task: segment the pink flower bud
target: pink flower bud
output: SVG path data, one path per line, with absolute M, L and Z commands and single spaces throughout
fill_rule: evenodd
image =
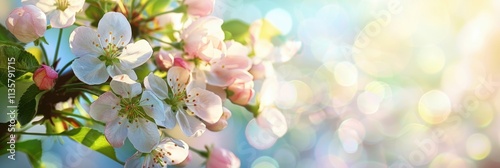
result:
M 174 58 L 174 66 L 178 66 L 188 70 L 191 71 L 191 67 L 184 59 L 180 58 Z
M 253 81 L 243 82 L 238 81 L 234 83 L 227 88 L 232 94 L 229 98 L 234 104 L 243 105 L 243 106 L 247 104 L 249 104 L 248 103 L 254 94 L 254 92 L 255 92 L 253 88 L 254 84 Z
M 205 123 L 206 124 L 206 128 L 211 131 L 216 132 L 223 130 L 228 124 L 227 120 L 232 116 L 231 111 L 224 107 L 223 108 L 223 113 L 221 117 L 217 122 L 213 124 Z
M 187 10 L 188 14 L 196 16 L 206 16 L 212 13 L 215 1 L 216 0 L 185 0 L 184 4 L 187 5 Z
M 174 62 L 174 57 L 172 53 L 171 52 L 163 51 L 165 50 L 160 50 L 156 56 L 155 58 L 156 62 L 157 65 L 159 69 L 166 71 L 172 66 L 173 66 Z
M 222 148 L 220 148 L 214 147 L 210 152 L 209 158 L 208 159 L 206 165 L 207 168 L 239 168 L 241 163 L 239 159 L 232 152 Z
M 249 71 L 250 75 L 251 73 L 253 77 L 253 81 L 254 80 L 264 79 L 265 77 L 266 72 L 266 68 L 264 64 L 261 62 L 262 63 L 255 64 L 254 63 Z
M 41 67 L 34 72 L 33 79 L 36 85 L 41 90 L 49 90 L 53 88 L 55 84 L 55 82 L 58 77 L 58 73 L 50 67 L 45 65 L 41 65 L 43 66 Z
M 43 36 L 46 30 L 46 15 L 40 9 L 35 6 L 31 5 L 26 5 L 15 9 L 9 14 L 9 16 L 6 21 L 6 26 L 9 31 L 20 41 L 26 43 L 31 42 Z

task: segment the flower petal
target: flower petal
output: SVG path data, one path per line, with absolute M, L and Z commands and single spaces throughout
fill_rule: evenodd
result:
M 105 83 L 109 76 L 106 70 L 104 62 L 103 62 L 98 59 L 94 57 L 78 57 L 80 58 L 76 58 L 72 64 L 72 68 L 74 72 L 76 77 L 83 82 L 90 85 L 100 84 Z
M 186 100 L 186 104 L 189 109 L 189 110 L 193 111 L 196 116 L 200 117 L 200 118 L 208 123 L 212 124 L 218 121 L 223 111 L 222 107 L 222 103 L 220 97 L 212 92 L 203 89 L 197 88 L 195 88 L 190 91 L 189 92 Z
M 105 122 L 106 123 L 111 121 L 117 118 L 118 112 L 121 108 L 119 104 L 120 103 L 120 99 L 111 92 L 109 91 L 101 95 L 100 95 L 98 99 L 96 100 L 91 104 L 89 113 L 91 117 L 99 121 Z
M 165 138 L 167 139 L 162 140 L 158 146 L 157 148 L 163 149 L 160 151 L 164 151 L 163 158 L 163 160 L 167 161 L 168 166 L 169 165 L 173 165 L 178 164 L 185 160 L 188 156 L 189 152 L 189 148 L 188 144 L 181 140 L 174 139 L 170 138 Z
M 146 156 L 143 157 L 142 154 L 143 153 L 137 152 L 136 153 L 126 160 L 124 167 L 125 168 L 132 168 L 143 167 L 143 163 L 145 163 Z M 148 158 L 149 160 L 149 157 Z
M 262 128 L 267 130 L 272 133 L 277 137 L 281 137 L 286 133 L 288 128 L 286 120 L 284 116 L 278 109 L 274 108 L 267 108 L 262 111 L 262 112 L 256 119 L 258 125 Z
M 116 44 L 118 48 L 128 44 L 130 41 L 132 34 L 131 28 L 130 24 L 126 18 L 122 13 L 114 12 L 108 12 L 102 17 L 98 24 L 98 33 L 103 44 L 103 48 L 107 47 L 108 43 Z
M 130 98 L 134 97 L 138 95 L 142 92 L 142 88 L 140 84 L 131 79 L 128 75 L 124 74 L 122 75 L 118 75 L 113 77 L 113 79 L 110 83 L 111 89 L 117 94 L 123 97 L 124 98 Z
M 186 114 L 187 112 L 182 111 L 178 111 L 176 115 L 177 120 L 181 129 L 185 135 L 190 137 L 192 136 L 197 137 L 204 133 L 206 129 L 206 128 L 205 124 L 193 116 Z
M 115 64 L 107 66 L 107 71 L 111 77 L 113 77 L 117 75 L 126 74 L 133 80 L 137 80 L 137 76 L 134 70 L 124 67 L 120 64 Z
M 72 53 L 77 57 L 83 57 L 87 56 L 94 57 L 98 57 L 102 53 L 104 52 L 100 46 L 96 31 L 88 27 L 81 26 L 77 28 L 71 33 L 69 40 Z
M 182 92 L 185 88 L 188 83 L 190 76 L 190 75 L 189 71 L 183 68 L 174 66 L 175 67 L 170 68 L 167 75 L 167 81 L 171 89 L 174 94 L 178 94 Z
M 206 76 L 204 71 L 197 68 L 195 68 L 192 73 L 191 80 L 187 86 L 187 89 L 188 91 L 193 89 L 194 88 L 198 88 L 205 89 L 207 84 L 206 80 Z
M 150 90 L 160 99 L 163 100 L 167 98 L 168 96 L 168 87 L 165 81 L 166 80 L 164 80 L 157 76 L 152 73 L 150 73 L 144 80 L 145 89 Z
M 135 68 L 145 63 L 151 56 L 153 52 L 152 48 L 146 40 L 139 40 L 139 41 L 129 44 L 123 49 L 121 54 L 118 58 L 123 66 L 129 68 Z
M 50 23 L 53 28 L 65 28 L 70 26 L 74 24 L 75 20 L 75 12 L 70 10 L 61 11 L 59 10 L 55 10 L 54 14 L 51 16 L 50 17 Z
M 147 115 L 153 118 L 157 124 L 163 123 L 164 119 L 165 121 L 165 116 L 164 109 L 162 101 L 157 98 L 151 91 L 147 90 L 142 93 L 140 106 L 142 106 L 145 111 Z
M 125 140 L 127 136 L 127 128 L 128 122 L 126 117 L 124 117 L 118 116 L 116 119 L 111 121 L 106 124 L 105 131 L 105 136 L 108 141 L 113 147 L 117 148 L 123 146 Z
M 164 110 L 166 117 L 163 123 L 162 122 L 162 126 L 167 127 L 165 128 L 171 129 L 175 127 L 176 123 L 176 119 L 175 114 L 172 110 L 170 105 L 166 104 L 164 104 Z
M 148 153 L 158 144 L 160 139 L 160 135 L 158 131 L 157 126 L 155 123 L 151 122 L 146 119 L 141 118 L 137 118 L 131 122 L 129 126 L 128 131 L 128 137 L 130 141 L 137 150 L 144 153 Z

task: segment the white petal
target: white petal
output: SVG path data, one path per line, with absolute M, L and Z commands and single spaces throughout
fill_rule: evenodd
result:
M 188 156 L 189 152 L 189 148 L 188 144 L 181 140 L 174 139 L 170 138 L 165 138 L 167 139 L 162 140 L 158 146 L 157 148 L 158 148 L 162 149 L 164 158 L 162 159 L 166 160 L 168 165 L 173 165 L 178 164 L 185 160 Z
M 190 137 L 192 136 L 196 137 L 199 136 L 204 133 L 206 129 L 206 125 L 196 118 L 187 114 L 183 111 L 178 111 L 176 115 L 177 120 L 181 129 L 185 135 Z
M 109 76 L 106 71 L 105 64 L 97 58 L 93 57 L 78 57 L 80 58 L 76 58 L 72 64 L 72 68 L 74 72 L 78 79 L 87 84 L 92 85 L 105 83 Z
M 99 43 L 99 39 L 98 39 L 96 31 L 88 27 L 81 26 L 77 28 L 71 33 L 71 34 L 69 39 L 71 51 L 77 57 L 82 57 L 86 56 L 97 57 L 101 55 L 104 52 L 101 47 L 95 46 L 100 44 Z
M 38 0 L 22 0 L 22 5 L 34 5 L 41 9 L 44 13 L 48 14 L 51 10 L 52 11 L 56 10 L 56 6 L 52 4 L 56 3 L 55 2 L 55 0 L 46 0 L 42 1 Z
M 197 68 L 196 67 L 193 71 L 191 80 L 188 85 L 187 88 L 188 91 L 193 89 L 194 88 L 198 88 L 205 89 L 206 87 L 206 76 L 204 71 Z
M 124 167 L 125 168 L 132 168 L 143 167 L 143 163 L 144 163 L 146 157 L 143 157 L 142 154 L 144 153 L 137 152 L 136 153 L 126 160 Z M 148 158 L 149 160 L 149 157 Z
M 83 7 L 85 3 L 85 0 L 68 0 L 68 4 L 69 2 L 70 6 L 68 6 L 67 10 L 68 10 L 76 12 L 80 11 Z
M 129 68 L 124 67 L 120 64 L 117 63 L 112 65 L 107 66 L 107 71 L 111 77 L 118 75 L 125 74 L 126 74 L 133 80 L 137 80 L 137 76 L 134 70 Z
M 124 75 L 118 75 L 113 77 L 113 79 L 110 83 L 110 86 L 113 91 L 124 98 L 130 98 L 134 97 L 138 95 L 142 92 L 142 88 L 140 84 L 131 79 L 128 75 L 122 74 Z
M 140 40 L 136 42 L 129 44 L 123 49 L 121 54 L 118 58 L 123 66 L 124 66 L 128 68 L 135 68 L 145 63 L 151 56 L 153 52 L 152 48 L 146 40 Z
M 127 136 L 127 128 L 128 122 L 126 117 L 117 116 L 119 117 L 112 121 L 107 123 L 105 129 L 105 136 L 108 141 L 113 147 L 117 148 L 123 146 L 125 140 Z
M 220 97 L 212 92 L 203 89 L 197 88 L 195 88 L 190 91 L 189 92 L 187 97 L 186 104 L 189 109 L 190 110 L 194 112 L 196 116 L 200 117 L 200 118 L 208 123 L 212 124 L 218 121 L 223 111 L 222 107 L 222 103 Z
M 121 47 L 129 43 L 132 35 L 131 27 L 129 22 L 128 21 L 122 13 L 114 12 L 108 12 L 102 17 L 98 24 L 98 33 L 100 36 L 101 42 L 103 42 L 103 47 L 107 47 L 106 39 L 110 42 L 114 44 L 117 44 L 117 47 Z M 112 38 L 115 37 L 114 39 Z
M 183 68 L 174 66 L 175 67 L 170 68 L 167 75 L 167 81 L 174 94 L 177 94 L 183 91 L 188 83 L 190 76 L 190 75 L 189 71 Z
M 144 80 L 144 84 L 146 89 L 151 90 L 159 99 L 163 100 L 167 98 L 168 96 L 168 87 L 165 81 L 166 80 L 164 80 L 157 76 L 152 73 L 150 73 Z
M 175 127 L 177 119 L 176 121 L 175 113 L 172 110 L 170 105 L 166 104 L 164 104 L 164 112 L 166 116 L 164 117 L 166 117 L 162 125 L 163 126 L 169 129 L 173 129 Z
M 120 103 L 120 99 L 111 92 L 109 91 L 99 96 L 99 98 L 92 103 L 90 107 L 90 111 L 89 113 L 91 117 L 99 121 L 105 122 L 106 123 L 111 121 L 117 118 L 118 112 L 121 108 L 119 104 Z
M 158 131 L 157 126 L 155 123 L 151 122 L 146 119 L 141 118 L 137 118 L 129 125 L 128 132 L 128 137 L 130 141 L 137 150 L 144 153 L 148 153 L 158 144 L 160 139 L 160 135 Z
M 65 28 L 71 26 L 75 21 L 75 12 L 68 10 L 63 11 L 65 12 L 58 10 L 56 10 L 50 19 L 51 26 L 54 28 Z
M 155 121 L 158 124 L 162 123 L 165 119 L 165 116 L 164 109 L 162 101 L 157 98 L 151 91 L 145 90 L 142 94 L 140 102 L 140 106 L 142 106 L 148 116 L 152 117 Z

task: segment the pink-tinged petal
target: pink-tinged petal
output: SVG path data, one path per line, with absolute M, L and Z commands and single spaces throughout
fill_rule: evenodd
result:
M 128 137 L 130 141 L 137 150 L 144 153 L 148 153 L 158 144 L 160 139 L 160 135 L 158 131 L 157 126 L 155 123 L 151 122 L 146 119 L 140 118 L 136 118 L 129 124 L 128 131 Z
M 153 118 L 157 124 L 161 124 L 165 120 L 165 116 L 164 109 L 162 101 L 157 98 L 154 94 L 153 92 L 147 90 L 142 93 L 140 106 L 142 106 L 145 111 L 147 115 Z
M 230 110 L 224 107 L 223 108 L 223 113 L 219 120 L 216 123 L 212 124 L 205 123 L 208 130 L 215 132 L 217 132 L 223 130 L 228 125 L 228 121 L 232 114 Z
M 136 153 L 126 160 L 124 167 L 125 168 L 132 168 L 143 167 L 143 163 L 145 163 L 145 161 L 146 157 L 141 155 L 144 153 L 137 152 Z M 149 156 L 148 159 L 150 159 Z
M 240 43 L 233 40 L 229 41 L 227 41 L 226 44 L 227 50 L 225 54 L 226 57 L 243 57 L 248 59 L 248 55 L 250 52 L 250 48 L 247 48 L 249 47 L 243 45 Z
M 188 0 L 184 1 L 184 4 L 187 5 L 187 10 L 188 14 L 196 16 L 206 16 L 213 12 L 212 11 L 214 6 L 215 0 Z
M 187 96 L 186 103 L 188 109 L 192 111 L 197 116 L 208 123 L 212 124 L 218 121 L 220 117 L 222 114 L 222 103 L 220 97 L 212 92 L 203 89 L 197 88 L 193 88 L 195 89 L 190 90 Z
M 178 111 L 176 115 L 177 120 L 181 129 L 186 136 L 190 137 L 195 136 L 193 137 L 197 137 L 204 133 L 206 131 L 206 127 L 204 123 L 203 123 L 198 119 L 194 116 L 194 112 L 192 115 L 187 114 L 185 114 L 189 112 L 179 111 Z
M 232 84 L 237 80 L 242 81 L 252 81 L 253 77 L 248 71 L 240 69 L 236 69 L 234 70 L 229 70 L 231 71 L 226 70 L 222 70 L 210 71 L 212 72 L 206 74 L 208 84 L 216 86 L 224 87 L 228 86 Z
M 115 63 L 115 64 L 110 65 L 106 67 L 106 69 L 109 75 L 112 77 L 119 75 L 125 74 L 129 76 L 132 80 L 137 80 L 137 76 L 134 70 L 129 68 L 123 67 L 122 64 Z
M 123 49 L 121 54 L 118 58 L 123 66 L 130 69 L 135 68 L 145 63 L 151 56 L 153 52 L 153 51 L 149 43 L 145 40 L 140 40 L 136 42 L 129 44 Z
M 284 116 L 278 109 L 274 108 L 265 108 L 259 115 L 256 119 L 258 125 L 262 128 L 268 130 L 276 136 L 281 137 L 286 133 L 288 128 L 286 120 Z
M 168 87 L 165 81 L 166 80 L 164 80 L 157 76 L 152 73 L 150 73 L 144 80 L 145 89 L 150 90 L 160 99 L 163 100 L 167 98 L 168 96 Z
M 90 106 L 90 111 L 89 113 L 91 117 L 99 121 L 101 121 L 107 123 L 117 118 L 118 114 L 118 112 L 121 108 L 119 104 L 120 103 L 120 99 L 111 92 L 109 91 L 101 95 L 100 95 L 98 99 L 93 102 Z
M 160 49 L 160 51 L 156 54 L 155 58 L 156 64 L 157 65 L 159 69 L 166 71 L 167 70 L 172 66 L 174 65 L 174 58 L 173 53 L 165 51 L 166 50 Z
M 197 68 L 195 68 L 192 73 L 191 80 L 188 85 L 187 88 L 187 90 L 192 90 L 194 88 L 198 88 L 205 89 L 206 87 L 206 77 L 205 72 Z
M 250 59 L 248 57 L 244 56 L 226 56 L 215 62 L 214 66 L 212 67 L 213 69 L 230 70 L 239 69 L 248 71 L 251 67 L 252 63 Z
M 77 28 L 71 33 L 71 34 L 69 38 L 70 46 L 72 53 L 77 57 L 98 57 L 104 52 L 100 46 L 96 31 L 88 27 L 81 26 Z
M 174 139 L 170 138 L 165 138 L 167 139 L 163 139 L 157 147 L 157 149 L 162 149 L 159 151 L 161 151 L 163 155 L 163 159 L 165 162 L 166 160 L 168 165 L 175 165 L 180 163 L 186 159 L 188 157 L 189 153 L 189 148 L 188 144 L 181 140 Z
M 173 129 L 175 127 L 177 119 L 176 121 L 176 117 L 174 112 L 173 112 L 170 105 L 166 104 L 164 104 L 164 112 L 166 116 L 164 117 L 166 117 L 164 121 L 161 125 L 169 129 Z
M 100 61 L 98 58 L 92 57 L 79 57 L 74 60 L 72 64 L 72 68 L 74 72 L 76 77 L 83 82 L 90 85 L 101 84 L 105 82 L 109 77 L 108 73 L 106 72 L 106 68 L 104 62 Z
M 207 36 L 209 37 L 204 37 L 207 39 L 207 43 L 204 43 L 198 50 L 197 56 L 202 60 L 208 62 L 215 59 L 220 59 L 226 51 L 226 47 L 224 41 L 223 43 L 223 39 L 218 39 L 212 36 Z
M 216 86 L 208 85 L 206 86 L 206 90 L 210 91 L 214 93 L 220 97 L 221 98 L 221 102 L 224 102 L 225 101 L 227 97 L 227 93 L 226 92 L 224 89 L 224 88 Z
M 122 74 L 124 75 L 118 75 L 113 77 L 113 79 L 110 83 L 110 86 L 113 91 L 114 92 L 124 98 L 130 98 L 134 97 L 138 95 L 142 92 L 142 88 L 140 83 L 138 83 L 130 78 L 128 75 Z
M 235 156 L 232 152 L 222 148 L 221 148 L 216 147 L 211 150 L 210 155 L 207 161 L 206 166 L 208 168 L 239 168 L 241 164 L 239 158 Z
M 235 82 L 226 89 L 232 92 L 232 94 L 229 98 L 234 104 L 243 105 L 241 106 L 247 105 L 250 100 L 253 96 L 255 91 L 254 91 L 253 87 L 254 85 L 253 81 L 248 81 L 250 82 Z
M 75 13 L 74 11 L 66 10 L 64 11 L 56 10 L 52 16 L 50 16 L 50 23 L 53 28 L 65 28 L 70 26 L 74 24 L 75 20 Z
M 190 76 L 190 75 L 189 71 L 183 68 L 179 67 L 173 67 L 168 71 L 167 78 L 167 82 L 169 85 L 174 94 L 178 94 L 182 92 L 185 88 L 188 83 Z
M 265 78 L 266 70 L 266 66 L 261 62 L 262 63 L 253 64 L 249 71 L 249 72 L 253 77 L 254 80 L 264 79 Z
M 105 129 L 105 136 L 108 141 L 113 147 L 117 148 L 122 147 L 127 136 L 127 128 L 128 122 L 126 117 L 124 117 L 118 116 L 117 118 L 107 123 Z
M 102 17 L 98 24 L 98 33 L 100 37 L 103 47 L 107 47 L 108 43 L 116 44 L 118 48 L 122 47 L 128 44 L 130 41 L 132 34 L 131 28 L 130 24 L 126 18 L 122 13 L 114 12 L 108 12 Z

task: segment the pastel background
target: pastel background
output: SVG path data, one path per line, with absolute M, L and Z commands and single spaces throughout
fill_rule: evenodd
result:
M 284 113 L 288 123 L 288 132 L 269 149 L 259 150 L 249 145 L 245 136 L 246 123 L 253 117 L 241 107 L 231 106 L 234 115 L 229 121 L 228 128 L 218 133 L 208 132 L 197 138 L 186 138 L 179 132 L 170 133 L 186 141 L 190 146 L 200 149 L 206 144 L 212 144 L 230 149 L 240 158 L 243 167 L 426 167 L 500 167 L 500 115 L 500 22 L 500 0 L 461 1 L 457 0 L 422 0 L 418 1 L 402 0 L 241 0 L 217 0 L 214 14 L 226 20 L 238 19 L 248 23 L 265 17 L 290 39 L 302 41 L 302 49 L 292 60 L 275 66 L 279 77 L 279 98 L 275 100 L 276 106 Z M 66 138 L 44 137 L 43 160 L 47 167 L 88 167 L 92 166 L 121 167 L 117 163 Z M 19 159 L 14 163 L 4 157 L 0 157 L 1 167 L 28 167 L 29 163 L 25 155 L 19 153 Z M 2 0 L 0 7 L 0 20 L 4 21 L 10 10 L 21 4 L 17 1 Z M 117 150 L 118 158 L 124 160 L 135 152 L 127 140 L 127 145 Z M 199 167 L 204 160 L 193 153 L 193 162 L 187 167 Z M 57 37 L 57 30 L 49 30 L 46 38 L 53 45 Z M 63 47 L 63 63 L 73 58 L 67 47 Z M 45 127 L 37 126 L 29 131 L 43 131 Z M 23 139 L 40 138 L 33 136 L 24 136 Z M 64 31 L 67 37 L 71 31 Z M 67 42 L 63 42 L 62 46 L 68 46 Z M 48 50 L 49 56 L 54 51 Z

